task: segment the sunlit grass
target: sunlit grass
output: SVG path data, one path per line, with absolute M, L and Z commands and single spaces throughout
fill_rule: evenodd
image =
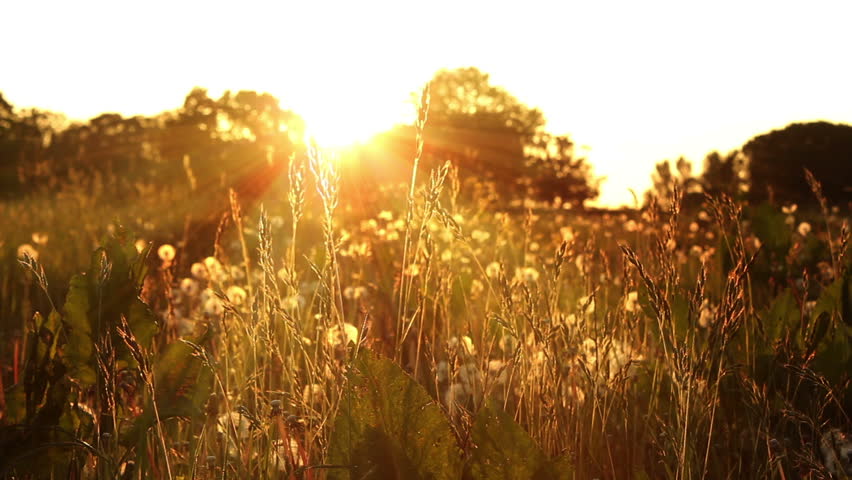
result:
M 370 210 L 347 195 L 339 164 L 320 142 L 289 162 L 285 195 L 258 208 L 246 208 L 233 190 L 214 238 L 184 238 L 166 207 L 177 195 L 141 196 L 135 205 L 111 205 L 108 196 L 84 183 L 66 186 L 61 196 L 32 198 L 0 205 L 0 212 L 19 221 L 3 227 L 2 295 L 5 321 L 21 325 L 15 338 L 3 340 L 3 379 L 22 386 L 34 311 L 50 314 L 42 289 L 60 306 L 66 279 L 82 268 L 102 235 L 122 232 L 110 218 L 126 224 L 141 252 L 152 244 L 143 296 L 161 325 L 150 351 L 138 351 L 141 366 L 151 361 L 153 373 L 142 368 L 100 388 L 119 401 L 114 405 L 99 404 L 90 390 L 75 391 L 75 401 L 99 426 L 105 413 L 118 418 L 115 436 L 76 431 L 95 451 L 74 454 L 74 465 L 86 476 L 128 473 L 128 478 L 344 478 L 345 466 L 326 462 L 336 417 L 347 410 L 346 394 L 355 356 L 364 348 L 391 359 L 421 386 L 448 419 L 464 462 L 473 456 L 472 424 L 489 399 L 505 411 L 549 458 L 558 459 L 568 478 L 813 478 L 846 468 L 847 395 L 848 333 L 840 288 L 847 288 L 848 220 L 823 203 L 816 215 L 785 206 L 746 217 L 745 205 L 726 198 L 707 199 L 697 212 L 680 211 L 678 194 L 667 200 L 673 208 L 585 214 L 522 198 L 518 209 L 472 193 L 494 191 L 485 181 L 461 177 L 453 164 L 418 169 L 428 96 L 423 97 L 410 182 L 380 187 L 385 203 Z M 210 374 L 210 392 L 193 414 L 167 415 L 172 405 L 152 401 L 158 422 L 129 441 L 123 437 L 145 409 L 147 399 L 177 398 L 193 389 L 151 395 L 173 366 L 157 362 L 174 344 L 193 352 L 180 358 Z M 15 457 L 0 475 L 21 476 L 33 464 Z

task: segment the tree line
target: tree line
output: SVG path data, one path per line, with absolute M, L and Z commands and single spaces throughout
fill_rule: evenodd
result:
M 115 180 L 104 187 L 124 192 L 140 189 L 139 185 L 190 188 L 200 203 L 206 196 L 219 197 L 222 189 L 232 188 L 248 201 L 273 187 L 293 156 L 304 155 L 305 123 L 297 113 L 282 108 L 275 96 L 250 91 L 226 92 L 216 100 L 205 89 L 193 88 L 180 108 L 152 117 L 103 114 L 84 123 L 68 124 L 60 115 L 35 109 L 17 111 L 0 93 L 0 195 L 10 197 L 50 188 L 67 178 L 103 171 Z M 504 89 L 491 85 L 488 75 L 474 68 L 439 71 L 430 82 L 431 97 L 425 135 L 424 167 L 429 168 L 449 160 L 458 167 L 461 178 L 493 181 L 499 197 L 554 200 L 578 206 L 598 196 L 601 179 L 594 176 L 587 159 L 577 155 L 570 137 L 547 132 L 543 112 L 524 104 Z M 799 123 L 751 138 L 741 149 L 725 154 L 713 151 L 705 157 L 702 174 L 693 174 L 692 163 L 683 158 L 658 163 L 652 175 L 653 186 L 645 198 L 655 197 L 664 202 L 675 188 L 687 193 L 687 199 L 722 194 L 754 202 L 810 203 L 812 196 L 803 171 L 807 167 L 823 185 L 824 192 L 831 203 L 844 204 L 852 200 L 852 126 L 814 122 Z M 359 183 L 405 181 L 414 151 L 413 126 L 401 126 L 377 136 L 373 145 L 359 149 Z

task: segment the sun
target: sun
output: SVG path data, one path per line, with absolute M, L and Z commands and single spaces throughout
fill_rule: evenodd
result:
M 351 119 L 339 116 L 322 116 L 317 118 L 310 117 L 305 119 L 307 139 L 315 141 L 322 147 L 328 149 L 342 149 L 368 143 L 373 136 L 391 127 L 393 123 L 375 121 L 371 122 L 366 119 Z
M 333 94 L 316 94 L 304 99 L 295 109 L 305 121 L 306 133 L 322 147 L 328 149 L 343 149 L 353 146 L 366 144 L 377 134 L 390 130 L 397 124 L 410 123 L 413 117 L 413 109 L 404 97 L 396 101 L 384 98 L 375 91 L 363 87 L 362 92 L 341 92 Z

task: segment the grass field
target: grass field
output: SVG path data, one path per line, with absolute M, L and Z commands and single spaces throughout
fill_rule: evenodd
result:
M 677 195 L 639 210 L 591 213 L 532 203 L 509 209 L 483 194 L 490 187 L 474 179 L 461 180 L 452 165 L 415 173 L 410 184 L 384 186 L 379 202 L 367 206 L 343 193 L 337 164 L 313 148 L 307 158 L 292 159 L 282 195 L 267 197 L 262 210 L 244 205 L 234 193 L 213 238 L 182 235 L 184 219 L 170 208 L 187 195 L 136 185 L 132 203 L 105 187 L 122 180 L 80 179 L 2 205 L 0 295 L 2 302 L 0 476 L 11 478 L 474 478 L 676 478 L 843 478 L 848 472 L 849 379 L 851 326 L 847 215 L 824 203 L 813 211 L 788 205 L 749 205 L 726 198 L 707 198 L 700 209 L 680 212 Z

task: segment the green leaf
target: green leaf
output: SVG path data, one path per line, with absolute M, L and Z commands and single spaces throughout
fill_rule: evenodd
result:
M 471 433 L 471 437 L 474 447 L 469 467 L 470 478 L 474 480 L 515 479 L 521 480 L 532 479 L 548 479 L 557 478 L 557 468 L 534 443 L 527 433 L 505 412 L 498 406 L 490 402 L 478 412 Z
M 791 241 L 791 229 L 786 223 L 786 215 L 779 211 L 774 206 L 765 203 L 755 208 L 751 216 L 753 230 L 766 249 L 778 255 L 784 255 L 789 249 Z
M 66 343 L 63 350 L 63 359 L 71 377 L 84 387 L 95 385 L 96 381 L 95 363 L 95 346 L 92 336 L 93 328 L 90 319 L 90 285 L 89 276 L 78 274 L 71 278 L 69 290 L 64 307 L 64 317 L 66 328 Z
M 801 318 L 801 311 L 799 306 L 790 289 L 788 289 L 776 298 L 764 318 L 767 337 L 768 342 L 765 342 L 765 348 L 771 351 L 772 344 L 791 331 L 798 331 Z M 797 336 L 800 348 L 802 345 L 801 336 Z
M 209 367 L 204 361 L 199 347 L 194 343 L 178 341 L 168 345 L 163 353 L 158 356 L 154 365 L 154 386 L 158 411 L 155 416 L 153 404 L 149 399 L 142 414 L 127 433 L 123 435 L 122 441 L 127 444 L 138 444 L 149 428 L 155 425 L 157 414 L 161 421 L 173 417 L 197 417 L 203 413 L 203 408 L 212 391 L 213 375 Z
M 390 360 L 378 357 L 364 348 L 359 354 L 349 374 L 347 391 L 341 401 L 330 442 L 327 463 L 349 467 L 329 470 L 329 480 L 342 479 L 408 479 L 455 480 L 460 478 L 462 468 L 461 453 L 447 419 L 422 387 Z
M 138 298 L 145 272 L 144 257 L 137 253 L 133 243 L 125 240 L 115 237 L 107 237 L 92 256 L 89 274 L 73 276 L 64 308 L 66 332 L 65 361 L 71 377 L 84 387 L 94 385 L 98 368 L 95 348 L 102 335 L 110 335 L 115 351 L 115 365 L 109 367 L 119 370 L 136 367 L 136 362 L 128 348 L 116 333 L 122 317 L 126 319 L 136 341 L 145 351 L 149 351 L 158 328 L 156 317 L 147 305 Z

